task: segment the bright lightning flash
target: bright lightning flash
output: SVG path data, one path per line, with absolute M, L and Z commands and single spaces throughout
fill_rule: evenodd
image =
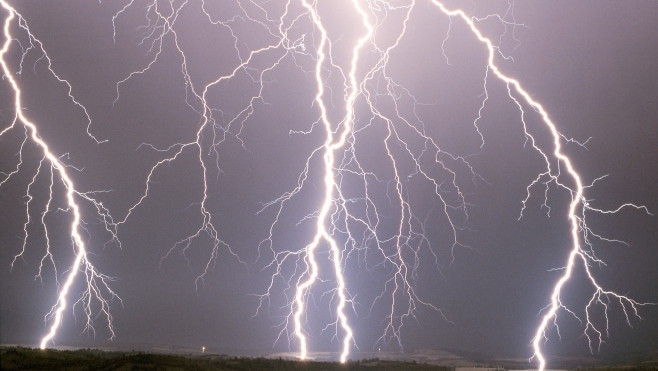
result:
M 518 106 L 523 118 L 523 104 L 529 105 L 540 115 L 544 124 L 549 128 L 553 138 L 552 157 L 566 168 L 568 176 L 575 186 L 568 186 L 560 172 L 560 164 L 556 168 L 551 166 L 548 153 L 537 146 L 533 137 L 527 130 L 527 125 L 523 122 L 527 137 L 532 141 L 533 146 L 546 160 L 546 171 L 540 174 L 534 182 L 528 186 L 528 198 L 530 194 L 530 188 L 541 181 L 545 184 L 553 183 L 570 191 L 572 198 L 567 216 L 571 223 L 571 248 L 563 274 L 554 286 L 548 311 L 544 314 L 532 341 L 534 356 L 539 360 L 539 370 L 543 371 L 547 363 L 541 349 L 542 339 L 546 339 L 546 332 L 552 322 L 557 327 L 557 313 L 560 308 L 575 316 L 574 312 L 570 310 L 561 302 L 560 294 L 565 285 L 571 280 L 573 271 L 578 259 L 582 263 L 590 283 L 594 288 L 594 292 L 585 309 L 586 317 L 584 334 L 587 338 L 592 350 L 592 339 L 587 330 L 591 330 L 597 334 L 599 347 L 602 342 L 602 330 L 607 332 L 608 314 L 610 299 L 619 302 L 630 326 L 629 314 L 640 318 L 637 307 L 648 303 L 640 303 L 626 296 L 604 290 L 592 274 L 590 267 L 591 263 L 602 263 L 594 254 L 588 235 L 593 233 L 585 223 L 585 214 L 587 210 L 603 213 L 615 213 L 625 207 L 630 207 L 648 212 L 647 207 L 630 204 L 624 204 L 617 209 L 608 211 L 592 208 L 588 203 L 584 195 L 584 186 L 581 177 L 574 167 L 571 160 L 562 150 L 562 142 L 565 138 L 558 130 L 541 104 L 533 99 L 528 92 L 523 89 L 520 82 L 502 73 L 494 62 L 497 49 L 490 39 L 484 37 L 474 23 L 478 20 L 468 17 L 462 10 L 450 11 L 440 1 L 432 0 L 446 16 L 460 18 L 466 23 L 481 42 L 485 44 L 488 50 L 488 69 L 507 85 L 509 96 Z M 605 308 L 606 330 L 598 329 L 591 320 L 590 312 L 595 304 L 600 304 Z M 512 86 L 521 99 L 512 92 Z
M 43 152 L 43 158 L 27 189 L 27 221 L 24 227 L 25 234 L 22 251 L 14 257 L 12 265 L 24 254 L 28 237 L 27 226 L 31 220 L 29 207 L 32 196 L 29 188 L 35 182 L 44 162 L 48 163 L 51 171 L 49 194 L 41 220 L 46 236 L 46 252 L 41 260 L 37 277 L 41 278 L 41 273 L 45 263 L 49 261 L 55 271 L 55 278 L 57 283 L 57 270 L 51 249 L 45 217 L 50 211 L 50 205 L 54 195 L 54 173 L 66 188 L 65 200 L 72 215 L 70 227 L 70 238 L 76 250 L 74 262 L 68 269 L 64 283 L 60 286 L 57 301 L 45 318 L 45 322 L 52 321 L 49 332 L 41 339 L 40 346 L 43 350 L 52 342 L 62 322 L 63 312 L 67 309 L 69 292 L 79 272 L 84 273 L 86 288 L 74 305 L 81 304 L 86 319 L 85 331 L 95 332 L 92 319 L 101 313 L 107 319 L 111 338 L 115 338 L 109 299 L 115 298 L 120 299 L 107 284 L 114 279 L 99 272 L 89 261 L 85 243 L 80 233 L 84 228 L 82 224 L 81 208 L 76 199 L 87 200 L 99 206 L 92 197 L 94 192 L 83 193 L 77 190 L 65 164 L 61 160 L 62 156 L 56 156 L 46 142 L 40 136 L 36 125 L 24 114 L 21 88 L 17 82 L 6 58 L 12 43 L 18 44 L 11 30 L 14 19 L 18 20 L 17 25 L 28 35 L 30 48 L 24 48 L 21 60 L 21 67 L 26 54 L 35 48 L 41 49 L 43 55 L 39 58 L 47 61 L 49 70 L 59 81 L 67 84 L 71 88 L 67 81 L 58 77 L 51 68 L 50 59 L 43 48 L 41 42 L 32 35 L 23 17 L 5 1 L 1 0 L 0 4 L 7 13 L 3 29 L 5 41 L 0 53 L 0 64 L 2 65 L 3 79 L 9 82 L 14 94 L 13 107 L 15 115 L 10 126 L 0 131 L 0 137 L 12 131 L 24 128 L 26 137 L 20 148 L 20 160 L 15 170 L 11 172 L 0 182 L 0 187 L 21 170 L 23 154 L 28 137 Z M 92 313 L 92 303 L 95 299 L 100 305 L 99 314 Z M 71 96 L 74 103 L 86 110 Z

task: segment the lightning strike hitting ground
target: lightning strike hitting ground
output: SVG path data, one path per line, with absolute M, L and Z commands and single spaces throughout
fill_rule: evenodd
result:
M 562 141 L 566 138 L 559 132 L 542 105 L 531 98 L 530 94 L 523 89 L 518 81 L 503 74 L 494 63 L 496 49 L 491 41 L 483 36 L 474 23 L 477 19 L 470 18 L 462 11 L 449 11 L 440 2 L 433 0 L 443 13 L 451 17 L 458 17 L 468 24 L 479 40 L 485 44 L 489 53 L 488 68 L 499 78 L 507 84 L 509 96 L 518 106 L 523 118 L 524 113 L 522 103 L 527 104 L 540 114 L 543 122 L 549 127 L 553 137 L 554 146 L 551 152 L 557 161 L 557 170 L 552 166 L 547 154 L 535 144 L 534 136 L 527 132 L 527 126 L 523 120 L 526 135 L 531 139 L 534 148 L 541 153 L 546 160 L 546 171 L 540 174 L 534 182 L 528 186 L 528 199 L 530 192 L 530 188 L 541 181 L 545 184 L 553 183 L 568 190 L 571 194 L 572 199 L 567 216 L 571 223 L 571 237 L 572 245 L 564 271 L 563 275 L 554 286 L 551 296 L 551 302 L 538 327 L 532 343 L 534 354 L 531 358 L 537 357 L 540 371 L 544 370 L 546 363 L 541 347 L 541 341 L 546 338 L 546 332 L 550 326 L 550 320 L 557 328 L 557 310 L 562 309 L 575 316 L 575 314 L 561 303 L 560 292 L 569 280 L 577 260 L 581 261 L 591 284 L 595 290 L 585 309 L 586 317 L 584 335 L 588 340 L 592 350 L 592 339 L 587 331 L 591 328 L 597 335 L 599 348 L 603 340 L 601 331 L 607 331 L 607 317 L 611 298 L 619 302 L 628 322 L 629 312 L 640 319 L 636 306 L 648 304 L 638 302 L 626 296 L 604 290 L 597 282 L 590 269 L 590 264 L 601 263 L 594 255 L 588 236 L 591 232 L 585 223 L 585 214 L 587 210 L 606 213 L 614 213 L 625 207 L 632 207 L 638 209 L 642 209 L 648 213 L 647 207 L 630 204 L 626 204 L 613 211 L 606 211 L 590 208 L 584 195 L 584 186 L 580 176 L 573 166 L 572 161 L 562 150 Z M 604 330 L 597 328 L 590 319 L 590 309 L 597 304 L 605 306 L 606 326 Z M 567 181 L 561 179 L 560 164 L 566 167 L 568 174 L 575 186 L 569 186 Z M 522 98 L 521 103 L 512 92 L 511 86 Z M 589 247 L 589 251 L 583 248 L 583 245 Z M 541 180 L 548 177 L 546 181 Z
M 45 162 L 50 169 L 50 178 L 49 195 L 40 220 L 43 226 L 46 239 L 46 251 L 40 262 L 37 277 L 43 280 L 42 271 L 44 264 L 50 262 L 55 272 L 55 278 L 59 290 L 57 301 L 45 317 L 45 323 L 51 322 L 50 329 L 40 342 L 40 346 L 43 350 L 54 340 L 57 330 L 61 326 L 63 313 L 67 309 L 69 292 L 79 273 L 84 273 L 85 287 L 80 297 L 72 306 L 81 305 L 86 318 L 85 331 L 95 333 L 93 318 L 103 314 L 107 320 L 112 339 L 115 335 L 110 312 L 110 299 L 120 299 L 107 285 L 112 278 L 101 273 L 89 261 L 84 240 L 80 233 L 83 228 L 81 210 L 76 198 L 92 201 L 93 192 L 83 193 L 77 190 L 74 183 L 67 170 L 68 166 L 61 161 L 63 155 L 58 157 L 51 150 L 46 142 L 40 137 L 36 124 L 30 121 L 24 112 L 21 96 L 22 90 L 13 75 L 22 73 L 23 60 L 32 49 L 40 50 L 43 54 L 38 60 L 45 59 L 48 64 L 48 69 L 59 81 L 68 84 L 70 93 L 70 85 L 54 73 L 50 67 L 50 59 L 43 48 L 42 43 L 32 35 L 23 17 L 4 1 L 0 2 L 7 14 L 3 28 L 5 41 L 0 53 L 0 64 L 2 65 L 3 79 L 9 82 L 14 94 L 14 117 L 10 126 L 0 131 L 0 137 L 14 130 L 25 129 L 25 139 L 20 147 L 20 160 L 15 170 L 7 174 L 0 184 L 5 184 L 14 175 L 21 171 L 23 155 L 28 137 L 44 155 L 27 189 L 26 195 L 28 199 L 26 206 L 27 220 L 24 226 L 25 233 L 22 251 L 13 258 L 12 267 L 18 258 L 22 258 L 29 236 L 27 226 L 31 223 L 29 206 L 32 199 L 30 188 L 36 180 Z M 69 210 L 63 210 L 73 215 L 70 225 L 70 238 L 75 250 L 75 260 L 67 269 L 66 277 L 63 285 L 59 286 L 57 269 L 48 237 L 48 227 L 45 221 L 46 214 L 51 211 L 50 206 L 54 197 L 55 173 L 66 189 L 65 198 Z M 30 47 L 23 50 L 19 72 L 13 72 L 5 58 L 10 49 L 12 43 L 19 44 L 11 32 L 12 22 L 16 18 L 17 24 L 29 39 Z M 97 314 L 92 311 L 92 301 L 97 301 L 100 306 Z M 76 100 L 71 97 L 74 103 L 85 110 Z
M 555 284 L 531 343 L 539 371 L 547 365 L 541 342 L 557 324 L 558 314 L 571 314 L 581 321 L 592 352 L 603 343 L 612 302 L 618 302 L 629 324 L 643 303 L 605 289 L 589 268 L 603 263 L 594 253 L 591 237 L 608 242 L 621 242 L 598 235 L 586 225 L 586 213 L 615 213 L 626 207 L 648 212 L 646 207 L 627 203 L 612 211 L 593 208 L 585 196 L 586 187 L 573 159 L 562 150 L 565 143 L 581 144 L 562 135 L 546 111 L 517 80 L 502 71 L 496 61 L 512 59 L 477 26 L 493 18 L 506 29 L 524 26 L 513 21 L 512 2 L 504 15 L 494 14 L 477 18 L 433 0 L 423 9 L 413 0 L 399 2 L 350 0 L 339 3 L 345 17 L 339 22 L 332 18 L 329 2 L 298 0 L 261 3 L 236 1 L 234 15 L 224 16 L 207 1 L 129 1 L 112 17 L 113 39 L 117 43 L 117 23 L 134 14 L 142 15 L 135 40 L 148 48 L 143 67 L 128 73 L 116 83 L 115 105 L 122 103 L 122 94 L 138 76 L 148 74 L 164 59 L 180 60 L 180 73 L 185 91 L 184 102 L 199 120 L 186 139 L 161 147 L 146 142 L 139 145 L 161 156 L 142 177 L 143 190 L 126 210 L 113 210 L 112 215 L 124 215 L 115 222 L 106 206 L 91 193 L 77 191 L 64 163 L 39 136 L 35 125 L 23 114 L 20 88 L 5 57 L 15 37 L 10 31 L 13 20 L 29 36 L 30 48 L 23 48 L 22 59 L 33 49 L 42 51 L 49 70 L 60 82 L 69 83 L 54 73 L 43 45 L 31 34 L 23 17 L 2 0 L 8 15 L 5 21 L 5 44 L 0 54 L 4 75 L 14 89 L 16 118 L 0 135 L 23 128 L 26 132 L 16 170 L 7 174 L 0 186 L 21 169 L 23 149 L 30 139 L 44 154 L 27 192 L 25 238 L 20 256 L 25 252 L 32 197 L 31 187 L 44 165 L 51 167 L 50 194 L 41 218 L 43 227 L 54 196 L 54 177 L 65 184 L 68 207 L 73 216 L 70 236 L 78 252 L 47 320 L 54 317 L 49 334 L 40 343 L 45 348 L 59 328 L 68 293 L 79 270 L 86 274 L 87 289 L 79 300 L 87 317 L 87 329 L 92 329 L 92 299 L 98 301 L 114 338 L 108 296 L 118 298 L 106 283 L 112 279 L 99 273 L 89 262 L 81 234 L 81 210 L 77 200 L 90 202 L 113 241 L 119 244 L 119 230 L 151 195 L 154 177 L 162 169 L 192 153 L 200 172 L 201 191 L 197 202 L 191 205 L 202 218 L 194 231 L 168 248 L 162 260 L 179 251 L 190 263 L 189 256 L 204 249 L 203 237 L 210 242 L 195 282 L 198 289 L 212 269 L 222 250 L 230 252 L 244 267 L 257 266 L 267 275 L 268 288 L 258 295 L 256 315 L 273 312 L 280 320 L 277 341 L 284 339 L 306 360 L 314 340 L 327 331 L 340 346 L 340 362 L 346 362 L 360 337 L 353 324 L 386 308 L 375 346 L 394 344 L 403 348 L 403 327 L 417 319 L 420 307 L 432 310 L 440 321 L 451 321 L 441 305 L 425 298 L 416 285 L 426 264 L 440 276 L 445 265 L 454 263 L 456 250 L 478 248 L 463 241 L 471 230 L 468 195 L 485 182 L 467 157 L 442 150 L 429 122 L 423 121 L 417 107 L 428 106 L 415 92 L 397 82 L 390 70 L 400 45 L 412 36 L 409 29 L 417 12 L 434 11 L 437 21 L 449 24 L 441 49 L 447 65 L 451 65 L 449 52 L 443 47 L 450 38 L 453 25 L 465 26 L 486 54 L 480 75 L 483 82 L 480 109 L 473 112 L 471 122 L 483 149 L 486 140 L 479 127 L 493 81 L 504 84 L 509 99 L 517 108 L 524 137 L 544 164 L 527 188 L 527 196 L 521 201 L 521 218 L 535 188 L 543 187 L 546 201 L 551 184 L 571 194 L 567 215 L 558 216 L 569 220 L 571 244 L 562 275 Z M 214 185 L 224 173 L 225 147 L 236 141 L 245 153 L 250 153 L 250 142 L 244 139 L 246 128 L 259 125 L 255 118 L 276 94 L 269 89 L 287 67 L 312 82 L 314 94 L 302 99 L 314 121 L 290 127 L 289 137 L 311 144 L 292 187 L 274 199 L 263 203 L 257 215 L 270 219 L 254 260 L 245 259 L 222 237 L 227 233 L 217 226 L 222 210 L 215 210 L 210 200 L 222 195 Z M 190 66 L 194 51 L 181 40 L 188 30 L 179 24 L 194 11 L 208 27 L 232 40 L 234 50 L 210 76 L 196 76 Z M 560 299 L 566 284 L 577 285 L 571 272 L 581 263 L 593 292 L 581 318 Z M 309 242 L 295 247 L 281 238 L 284 221 L 295 203 L 303 203 L 305 208 L 295 227 L 310 228 Z M 354 281 L 358 275 L 385 276 L 371 302 L 360 302 Z M 247 87 L 238 108 L 217 98 L 245 80 Z M 535 113 L 550 135 L 550 140 L 538 138 L 545 134 L 525 121 Z M 104 144 L 90 133 L 91 119 L 85 108 L 72 96 L 69 84 L 69 98 L 87 115 L 87 133 L 98 145 Z M 595 324 L 591 317 L 596 307 L 604 307 L 605 328 Z M 49 241 L 38 272 L 47 261 L 56 266 Z M 438 241 L 427 232 L 440 227 L 448 233 Z M 258 42 L 245 37 L 244 26 L 258 32 Z M 412 195 L 420 189 L 431 191 L 419 201 Z M 445 262 L 441 249 L 447 240 L 449 260 Z M 309 317 L 329 318 L 318 327 Z

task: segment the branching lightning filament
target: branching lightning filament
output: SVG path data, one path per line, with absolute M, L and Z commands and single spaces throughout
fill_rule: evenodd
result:
M 81 296 L 73 305 L 81 304 L 85 317 L 85 331 L 95 333 L 93 319 L 99 315 L 105 316 L 108 322 L 110 338 L 115 337 L 110 310 L 111 299 L 120 299 L 107 284 L 114 279 L 101 273 L 90 262 L 85 242 L 80 232 L 84 229 L 80 201 L 85 200 L 95 204 L 92 192 L 83 193 L 76 189 L 73 179 L 69 173 L 69 167 L 62 160 L 62 156 L 56 156 L 46 142 L 40 137 L 37 126 L 24 114 L 21 88 L 13 75 L 17 73 L 12 71 L 5 57 L 16 40 L 11 32 L 13 22 L 17 19 L 17 26 L 28 36 L 30 47 L 23 50 L 21 65 L 27 53 L 34 49 L 43 53 L 40 59 L 45 59 L 48 64 L 48 69 L 59 81 L 68 85 L 70 94 L 70 85 L 54 73 L 50 66 L 50 59 L 43 48 L 42 43 L 32 35 L 23 17 L 4 1 L 0 2 L 7 14 L 3 28 L 5 41 L 0 53 L 0 63 L 2 67 L 3 79 L 9 82 L 13 91 L 13 118 L 10 125 L 0 131 L 0 137 L 12 131 L 25 130 L 25 139 L 21 145 L 19 154 L 21 159 L 15 170 L 9 173 L 0 183 L 1 185 L 9 181 L 11 177 L 21 171 L 23 154 L 28 140 L 42 152 L 43 157 L 27 189 L 27 197 L 32 200 L 30 187 L 36 180 L 43 167 L 47 167 L 50 171 L 49 195 L 40 221 L 45 230 L 46 242 L 46 250 L 41 260 L 37 277 L 42 279 L 42 268 L 48 263 L 52 264 L 59 289 L 57 301 L 45 317 L 46 322 L 51 322 L 50 329 L 40 342 L 40 347 L 44 350 L 54 339 L 57 331 L 62 323 L 63 313 L 68 307 L 71 288 L 80 272 L 84 277 L 85 287 Z M 75 259 L 67 270 L 66 277 L 61 286 L 57 280 L 57 269 L 48 237 L 48 227 L 44 218 L 51 211 L 50 204 L 55 196 L 54 183 L 55 176 L 65 186 L 65 200 L 72 218 L 70 225 L 70 237 L 75 250 Z M 27 226 L 30 221 L 29 200 L 27 206 L 27 221 L 24 228 L 25 233 L 22 251 L 15 256 L 12 264 L 25 253 L 28 237 Z M 100 304 L 99 313 L 93 313 L 91 304 L 95 301 Z M 82 108 L 86 113 L 86 109 L 70 96 L 74 103 Z

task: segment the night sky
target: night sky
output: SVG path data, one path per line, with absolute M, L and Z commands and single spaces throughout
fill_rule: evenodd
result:
M 95 332 L 86 333 L 83 307 L 66 310 L 54 344 L 97 347 L 144 343 L 243 350 L 298 349 L 290 323 L 285 322 L 293 292 L 285 286 L 299 278 L 301 261 L 290 257 L 281 265 L 282 273 L 272 281 L 274 254 L 303 249 L 312 239 L 324 189 L 321 147 L 326 138 L 315 97 L 315 57 L 320 35 L 296 1 L 289 8 L 298 19 L 289 31 L 290 45 L 257 54 L 247 66 L 207 91 L 206 100 L 214 121 L 197 135 L 203 122 L 199 95 L 207 84 L 229 74 L 255 50 L 278 43 L 277 25 L 284 3 L 207 1 L 204 15 L 201 1 L 174 2 L 173 32 L 169 32 L 148 2 L 138 0 L 112 20 L 128 2 L 12 2 L 43 49 L 13 20 L 9 28 L 15 40 L 5 58 L 23 92 L 23 113 L 38 126 L 39 134 L 66 166 L 78 192 L 107 191 L 86 194 L 108 211 L 120 242 L 113 240 L 93 203 L 79 196 L 90 263 L 113 280 L 108 286 L 121 298 L 109 301 L 115 337 L 111 342 L 106 318 L 95 301 L 91 306 Z M 568 191 L 553 184 L 532 186 L 522 219 L 520 215 L 528 187 L 546 166 L 524 134 L 520 111 L 501 82 L 490 71 L 484 91 L 487 52 L 460 19 L 445 17 L 432 3 L 420 0 L 412 11 L 405 35 L 390 55 L 386 73 L 401 116 L 409 118 L 408 126 L 397 118 L 390 126 L 370 113 L 363 95 L 357 97 L 351 150 L 339 152 L 336 180 L 354 217 L 375 220 L 381 251 L 363 226 L 337 213 L 334 233 L 343 250 L 343 271 L 352 300 L 347 312 L 358 348 L 398 350 L 399 344 L 386 329 L 394 272 L 381 253 L 394 250 L 401 214 L 393 165 L 385 149 L 392 153 L 406 204 L 410 249 L 401 257 L 418 268 L 407 276 L 418 298 L 415 318 L 406 317 L 400 336 L 403 349 L 447 348 L 521 357 L 533 355 L 529 345 L 569 251 Z M 501 14 L 476 23 L 500 48 L 495 63 L 542 104 L 563 135 L 585 145 L 561 141 L 586 185 L 607 174 L 584 192 L 591 207 L 610 211 L 630 202 L 658 214 L 658 4 L 653 1 L 523 1 L 509 9 L 506 1 L 449 1 L 445 6 L 479 17 Z M 41 279 L 36 278 L 47 240 L 40 219 L 47 206 L 51 171 L 40 149 L 26 137 L 19 123 L 0 138 L 0 342 L 37 345 L 50 325 L 42 320 L 57 300 L 56 277 L 62 283 L 73 258 L 64 185 L 54 174 L 53 197 L 45 218 L 57 274 L 46 258 Z M 596 257 L 606 264 L 592 264 L 591 269 L 603 287 L 643 303 L 658 303 L 658 217 L 628 207 L 615 214 L 585 213 Z M 318 10 L 329 32 L 333 65 L 324 62 L 325 98 L 335 130 L 344 113 L 346 90 L 339 70 L 348 71 L 353 46 L 365 29 L 348 1 L 320 1 Z M 334 282 L 326 243 L 317 250 L 322 280 L 310 292 L 306 328 L 310 350 L 337 351 Z M 619 303 L 611 302 L 609 336 L 604 335 L 603 353 L 658 350 L 658 306 L 641 306 L 628 325 Z M 584 324 L 565 311 L 558 312 L 561 339 L 553 326 L 547 334 L 546 355 L 589 355 Z M 581 318 L 593 290 L 580 267 L 563 291 L 563 302 Z M 383 75 L 378 75 L 365 87 L 384 116 L 396 114 Z M 391 11 L 374 39 L 382 49 L 392 45 L 404 18 L 400 9 Z M 0 85 L 0 131 L 12 125 L 14 94 L 5 77 Z M 541 147 L 550 149 L 552 139 L 531 107 L 524 105 L 526 125 Z M 356 70 L 361 80 L 379 57 L 368 44 Z M 71 94 L 89 115 L 69 97 L 68 87 L 50 72 L 42 50 L 50 57 L 52 71 L 71 84 Z M 84 275 L 78 275 L 70 299 L 75 302 L 84 288 Z M 207 197 L 204 204 L 213 226 L 203 229 L 204 165 Z M 422 130 L 442 151 L 434 162 L 436 151 L 411 128 Z M 300 185 L 304 186 L 290 200 L 264 208 Z M 411 155 L 438 185 L 437 189 L 417 172 Z M 24 246 L 29 187 L 30 218 L 24 253 L 11 265 Z M 601 305 L 592 312 L 595 325 L 604 326 Z M 163 0 L 156 7 L 167 18 L 173 9 Z M 222 242 L 215 247 L 207 232 L 214 230 Z M 407 310 L 403 305 L 394 312 L 394 322 Z M 394 127 L 399 138 L 387 138 L 387 128 Z M 606 243 L 592 234 L 628 243 Z M 366 176 L 355 171 L 357 160 Z M 4 182 L 21 161 L 19 171 Z M 558 179 L 572 185 L 565 174 Z

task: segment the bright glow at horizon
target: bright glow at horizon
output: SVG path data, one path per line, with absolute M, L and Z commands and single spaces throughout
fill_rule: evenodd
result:
M 162 259 L 180 249 L 185 257 L 204 235 L 212 241 L 210 256 L 194 284 L 202 284 L 223 248 L 245 267 L 253 263 L 241 257 L 225 240 L 210 205 L 212 174 L 221 173 L 219 148 L 230 134 L 246 148 L 240 134 L 264 98 L 270 75 L 289 59 L 302 72 L 314 76 L 315 94 L 311 102 L 317 118 L 308 131 L 290 131 L 290 135 L 311 136 L 320 122 L 324 141 L 307 156 L 295 188 L 264 204 L 260 212 L 275 210 L 266 238 L 258 246 L 258 262 L 267 261 L 263 271 L 272 271 L 266 291 L 258 295 L 257 313 L 270 307 L 273 296 L 286 302 L 277 340 L 284 339 L 299 347 L 300 359 L 306 359 L 311 347 L 307 319 L 314 286 L 329 286 L 332 321 L 323 325 L 340 344 L 340 362 L 346 362 L 356 344 L 350 307 L 354 310 L 355 296 L 350 290 L 346 270 L 350 256 L 372 255 L 392 272 L 369 310 L 380 302 L 388 302 L 383 331 L 376 344 L 393 342 L 403 347 L 402 329 L 406 322 L 417 319 L 418 306 L 429 308 L 450 322 L 439 305 L 423 299 L 416 291 L 421 252 L 432 254 L 438 271 L 439 262 L 424 228 L 430 212 L 422 216 L 410 199 L 407 180 L 414 178 L 432 190 L 440 213 L 452 235 L 451 254 L 454 261 L 454 249 L 468 246 L 462 239 L 468 228 L 468 205 L 461 178 L 480 178 L 466 157 L 449 153 L 439 147 L 416 112 L 416 105 L 422 105 L 411 92 L 394 81 L 387 70 L 391 55 L 405 38 L 416 1 L 390 2 L 354 0 L 340 9 L 352 18 L 349 55 L 341 60 L 334 51 L 338 41 L 330 37 L 332 23 L 325 21 L 319 0 L 287 0 L 283 10 L 273 15 L 262 5 L 237 3 L 243 14 L 226 21 L 215 20 L 203 0 L 199 3 L 206 22 L 230 32 L 239 59 L 228 73 L 199 85 L 187 68 L 190 51 L 181 46 L 176 24 L 183 9 L 199 5 L 192 2 L 149 3 L 146 9 L 148 23 L 140 42 L 150 46 L 148 64 L 117 82 L 114 104 L 121 101 L 121 89 L 139 75 L 147 74 L 166 55 L 165 44 L 182 60 L 180 68 L 186 91 L 185 103 L 201 118 L 191 141 L 175 143 L 163 149 L 148 143 L 141 144 L 163 155 L 144 176 L 143 194 L 126 211 L 112 211 L 123 216 L 114 220 L 106 206 L 95 198 L 95 192 L 78 191 L 61 157 L 54 154 L 29 118 L 22 112 L 21 89 L 5 57 L 15 39 L 9 30 L 15 19 L 48 63 L 50 73 L 68 86 L 70 100 L 88 117 L 87 134 L 99 145 L 106 143 L 90 133 L 91 122 L 87 109 L 72 96 L 71 85 L 52 70 L 45 46 L 31 33 L 24 18 L 4 0 L 0 2 L 8 13 L 4 26 L 5 43 L 0 53 L 4 76 L 13 88 L 15 117 L 11 126 L 0 131 L 0 136 L 22 126 L 44 156 L 26 191 L 27 218 L 23 248 L 14 261 L 25 253 L 30 217 L 31 187 L 45 162 L 51 169 L 50 194 L 41 220 L 47 244 L 41 266 L 47 261 L 55 268 L 45 218 L 55 194 L 53 176 L 64 183 L 71 221 L 70 235 L 77 254 L 45 322 L 52 320 L 49 331 L 40 342 L 44 349 L 54 340 L 78 272 L 84 272 L 86 288 L 79 300 L 86 316 L 86 330 L 94 332 L 92 319 L 101 313 L 107 320 L 112 339 L 115 335 L 108 297 L 119 299 L 107 284 L 113 279 L 100 273 L 90 264 L 80 229 L 84 229 L 79 201 L 92 205 L 112 241 L 119 245 L 119 227 L 129 223 L 132 215 L 150 197 L 153 174 L 187 154 L 193 154 L 201 170 L 202 196 L 194 205 L 202 219 L 194 232 L 172 245 Z M 478 23 L 491 18 L 506 26 L 521 26 L 495 13 L 484 18 L 469 17 L 463 10 L 451 10 L 438 0 L 431 0 L 431 11 L 451 23 L 465 24 L 487 53 L 481 107 L 472 124 L 485 145 L 485 138 L 477 124 L 488 97 L 487 80 L 495 78 L 506 86 L 508 99 L 517 107 L 526 139 L 545 162 L 528 188 L 520 212 L 522 217 L 532 190 L 543 185 L 546 199 L 551 184 L 570 193 L 571 199 L 565 219 L 570 222 L 570 250 L 560 278 L 555 283 L 531 342 L 539 371 L 547 366 L 541 340 L 547 340 L 547 330 L 556 325 L 560 310 L 579 317 L 560 300 L 563 288 L 574 281 L 571 271 L 581 262 L 594 292 L 584 309 L 585 336 L 592 352 L 603 343 L 611 300 L 619 303 L 630 326 L 630 316 L 639 317 L 638 307 L 647 304 L 605 289 L 590 270 L 591 263 L 603 263 L 595 256 L 588 235 L 616 242 L 594 234 L 585 223 L 585 212 L 608 214 L 630 207 L 648 213 L 646 207 L 628 203 L 612 211 L 593 208 L 585 198 L 585 186 L 572 158 L 563 151 L 563 143 L 576 141 L 562 135 L 544 107 L 514 78 L 500 70 L 495 59 L 506 58 L 495 43 L 478 28 Z M 314 210 L 297 223 L 307 227 L 314 218 L 312 240 L 303 247 L 277 250 L 275 239 L 285 207 L 309 187 L 318 187 L 322 196 Z M 211 93 L 242 75 L 247 75 L 259 89 L 232 117 L 213 104 Z M 359 136 L 370 127 L 380 127 L 386 135 L 379 139 L 386 153 L 380 161 L 392 175 L 387 180 L 363 165 L 357 148 L 370 139 Z M 246 52 L 233 25 L 237 18 L 249 21 L 265 29 L 269 41 Z M 537 114 L 550 135 L 551 146 L 543 145 L 526 123 L 527 107 Z M 598 327 L 589 316 L 596 306 L 604 306 L 605 328 Z M 136 7 L 134 0 L 122 7 L 111 19 L 116 40 L 116 21 Z M 388 206 L 377 202 L 375 185 L 386 182 Z M 322 174 L 323 186 L 314 186 L 310 178 L 315 170 Z M 384 230 L 385 217 L 395 221 L 395 234 Z M 414 102 L 410 113 L 399 106 L 404 98 Z M 396 217 L 382 216 L 384 207 L 395 209 Z M 344 91 L 340 105 L 332 100 L 335 91 Z M 21 163 L 0 182 L 0 186 L 20 170 Z M 313 71 L 304 70 L 311 60 Z M 357 192 L 344 185 L 352 182 Z M 395 34 L 386 40 L 380 34 Z M 340 80 L 340 89 L 336 89 L 334 80 Z M 321 170 L 315 163 L 321 158 Z

